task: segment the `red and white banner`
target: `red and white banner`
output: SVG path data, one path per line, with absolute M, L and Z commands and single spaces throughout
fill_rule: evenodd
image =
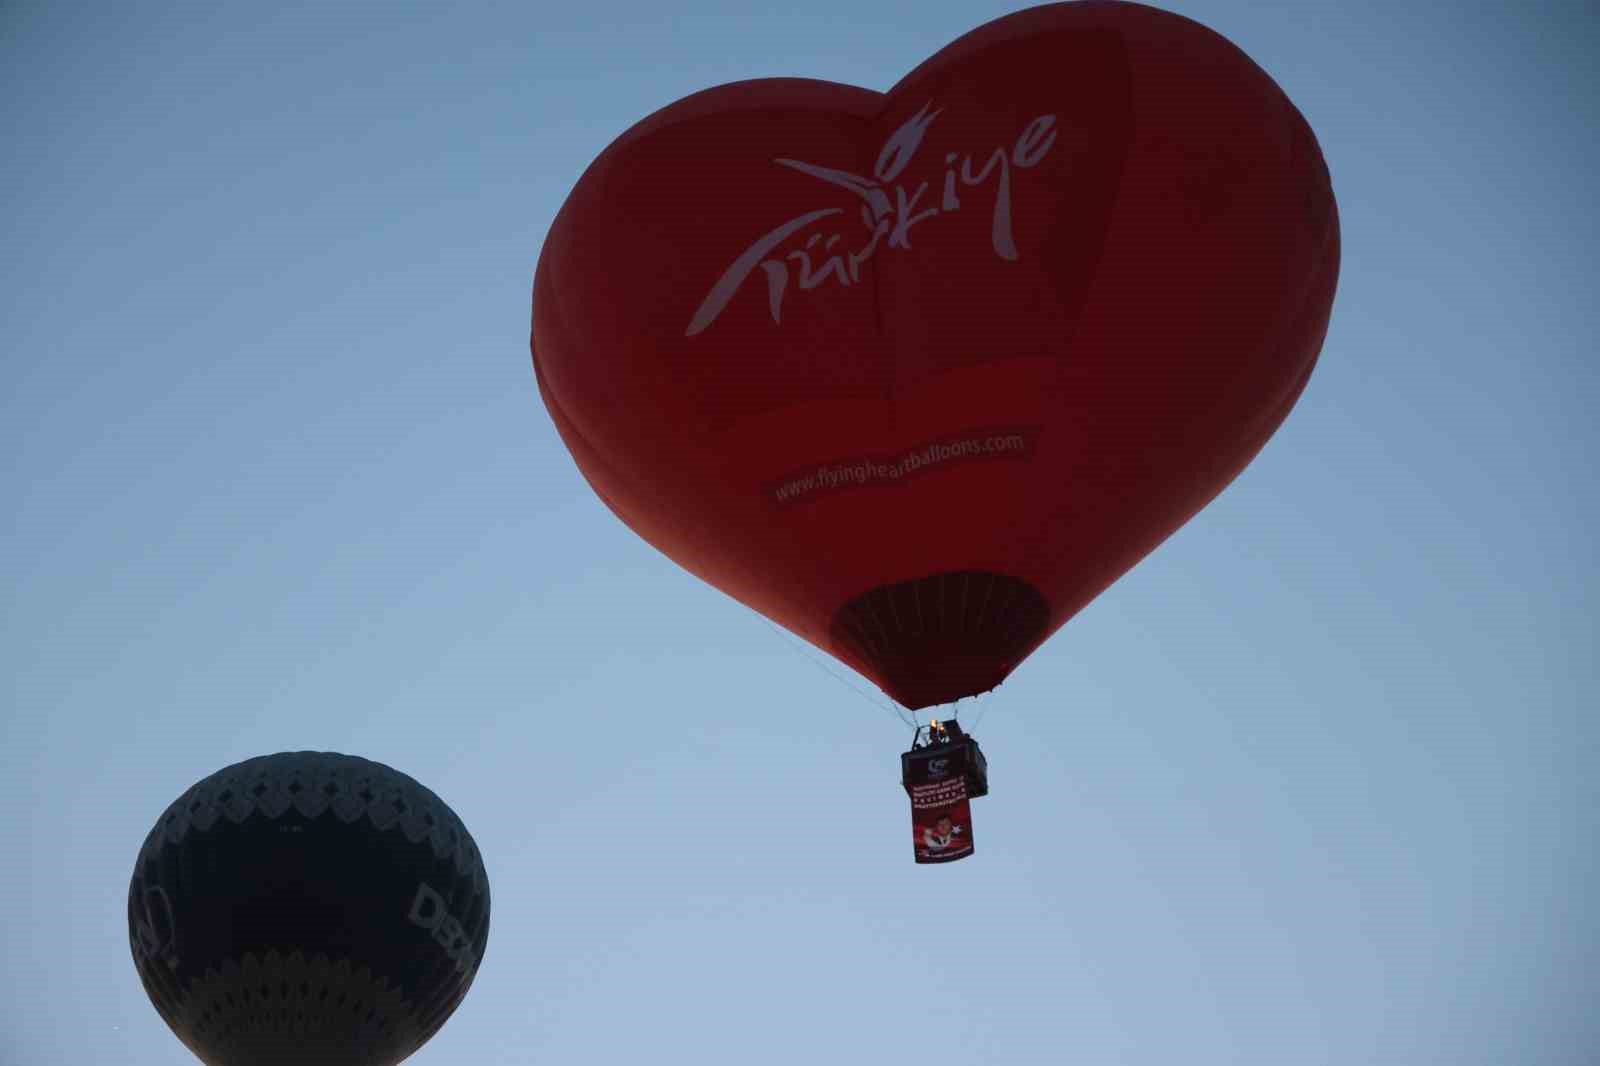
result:
M 954 861 L 972 855 L 974 848 L 968 796 L 964 777 L 956 776 L 940 780 L 909 785 L 912 811 L 914 853 L 916 863 L 940 863 Z

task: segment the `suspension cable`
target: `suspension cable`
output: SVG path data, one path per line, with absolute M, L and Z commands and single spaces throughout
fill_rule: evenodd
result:
M 807 652 L 799 646 L 799 638 L 792 636 L 764 616 L 757 615 L 779 638 L 780 642 L 868 702 L 878 707 L 887 709 L 894 713 L 903 724 L 908 724 L 914 729 L 918 728 L 914 716 L 908 718 L 898 705 L 888 701 L 875 699 L 872 695 L 833 670 L 829 665 Z

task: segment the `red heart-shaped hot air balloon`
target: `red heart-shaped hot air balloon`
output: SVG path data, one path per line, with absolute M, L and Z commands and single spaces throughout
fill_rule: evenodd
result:
M 1058 627 L 1219 493 L 1267 441 L 1306 384 L 1327 327 L 1339 262 L 1338 218 L 1316 138 L 1277 85 L 1230 42 L 1191 20 L 1135 4 L 1089 2 L 1038 7 L 990 23 L 952 43 L 886 93 L 790 78 L 729 84 L 679 100 L 626 131 L 591 164 L 553 223 L 535 277 L 532 345 L 540 390 L 565 441 L 594 489 L 631 528 L 689 570 L 863 672 L 908 708 L 946 702 L 992 688 Z

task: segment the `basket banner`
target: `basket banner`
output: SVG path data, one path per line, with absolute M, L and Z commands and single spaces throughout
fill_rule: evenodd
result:
M 974 850 L 970 809 L 965 779 L 961 776 L 908 785 L 911 799 L 915 862 L 920 864 L 949 862 L 968 857 Z

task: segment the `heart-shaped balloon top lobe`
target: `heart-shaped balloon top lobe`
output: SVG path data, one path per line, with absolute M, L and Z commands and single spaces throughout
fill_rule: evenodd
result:
M 552 225 L 535 277 L 532 344 L 542 397 L 585 477 L 621 520 L 687 569 L 856 668 L 909 708 L 943 703 L 992 688 L 1050 634 L 1220 492 L 1263 446 L 1304 388 L 1326 331 L 1339 263 L 1338 216 L 1315 136 L 1275 83 L 1230 42 L 1191 20 L 1139 5 L 1095 2 L 1038 7 L 988 23 L 931 57 L 886 94 L 820 81 L 780 79 L 735 83 L 692 95 L 649 116 L 613 142 L 585 172 Z

